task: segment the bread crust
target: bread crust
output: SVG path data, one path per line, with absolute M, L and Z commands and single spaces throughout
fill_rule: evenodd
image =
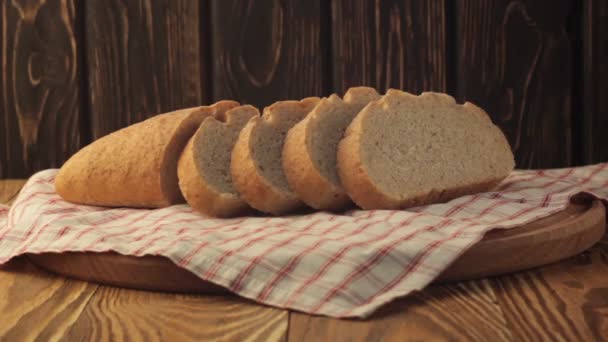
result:
M 201 124 L 198 130 L 190 139 L 179 160 L 178 167 L 179 185 L 182 193 L 189 204 L 195 210 L 211 216 L 220 217 L 232 217 L 246 212 L 249 208 L 246 202 L 236 194 L 219 191 L 211 184 L 206 181 L 196 162 L 196 156 L 197 150 L 195 146 L 199 137 L 204 139 L 204 131 L 210 124 L 229 125 L 235 119 L 237 115 L 246 117 L 252 115 L 259 116 L 259 111 L 254 107 L 247 105 L 229 109 L 228 111 L 222 112 L 218 111 L 216 115 L 206 118 Z
M 286 192 L 270 183 L 262 174 L 256 165 L 253 154 L 253 135 L 265 119 L 271 120 L 277 119 L 282 109 L 288 109 L 292 106 L 300 106 L 303 108 L 312 108 L 320 99 L 315 97 L 311 97 L 296 101 L 280 101 L 266 108 L 262 117 L 254 117 L 249 121 L 240 133 L 232 153 L 231 168 L 231 173 L 234 185 L 241 196 L 250 206 L 260 211 L 276 215 L 282 215 L 296 210 L 303 207 L 304 203 L 292 192 Z
M 178 187 L 177 172 L 177 160 L 184 146 L 205 117 L 212 115 L 223 107 L 232 107 L 239 104 L 233 101 L 220 101 L 212 106 L 189 108 L 155 116 L 139 123 L 124 128 L 101 138 L 80 150 L 63 165 L 55 179 L 55 187 L 57 192 L 63 199 L 75 203 L 100 206 L 117 207 L 158 208 L 185 202 Z
M 195 151 L 194 146 L 194 135 L 189 141 L 179 160 L 178 167 L 179 186 L 188 204 L 195 210 L 216 217 L 231 217 L 240 214 L 248 209 L 248 205 L 236 195 L 217 191 L 207 184 L 200 175 L 197 168 L 194 155 Z
M 261 121 L 261 117 L 253 117 L 247 124 L 240 133 L 232 153 L 231 168 L 231 173 L 234 185 L 242 198 L 252 207 L 258 210 L 276 215 L 280 215 L 296 209 L 302 205 L 301 201 L 291 194 L 287 194 L 281 191 L 268 182 L 257 169 L 252 154 L 251 137 L 253 132 Z
M 358 103 L 364 105 L 380 96 L 374 88 L 366 87 L 351 87 L 346 93 L 343 100 L 336 95 L 322 99 L 315 107 L 308 116 L 292 128 L 288 133 L 283 151 L 283 168 L 290 185 L 301 200 L 314 209 L 335 211 L 342 210 L 352 205 L 352 201 L 341 184 L 336 184 L 321 173 L 313 158 L 313 148 L 310 143 L 315 132 L 314 120 L 319 120 L 319 115 L 325 114 L 329 111 L 335 110 L 341 106 L 343 110 L 352 110 L 348 107 Z
M 316 209 L 325 210 L 338 210 L 343 209 L 351 203 L 351 200 L 343 189 L 335 185 L 323 176 L 314 165 L 307 141 L 307 137 L 310 127 L 310 115 L 306 118 L 297 124 L 288 132 L 282 154 L 283 169 L 290 185 L 296 194 L 308 205 Z
M 423 193 L 403 199 L 393 197 L 385 193 L 374 184 L 362 160 L 360 148 L 362 143 L 363 125 L 367 112 L 380 108 L 393 99 L 385 99 L 390 94 L 394 95 L 399 91 L 389 90 L 384 98 L 373 102 L 353 120 L 347 129 L 344 137 L 340 142 L 338 148 L 338 173 L 344 187 L 352 200 L 360 207 L 367 210 L 376 209 L 399 209 L 447 201 L 465 195 L 478 192 L 489 191 L 502 181 L 504 177 L 486 179 L 467 185 Z M 421 96 L 446 104 L 455 103 L 453 99 L 445 94 L 423 93 Z M 470 102 L 462 106 L 466 110 L 474 112 L 485 120 L 491 120 L 485 112 Z M 500 132 L 503 142 L 509 145 L 504 135 Z M 408 97 L 413 95 L 405 93 Z

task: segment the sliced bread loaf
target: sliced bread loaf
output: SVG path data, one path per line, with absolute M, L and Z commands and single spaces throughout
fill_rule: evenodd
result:
M 230 165 L 231 153 L 240 131 L 251 118 L 259 116 L 259 112 L 254 106 L 246 105 L 233 108 L 223 113 L 219 113 L 213 117 L 206 117 L 194 135 L 189 141 L 179 160 L 178 169 L 179 185 L 183 195 L 192 208 L 200 212 L 217 217 L 227 217 L 234 216 L 245 211 L 249 207 L 239 196 L 234 188 L 230 172 Z
M 463 195 L 489 190 L 507 176 L 514 167 L 514 158 L 505 136 L 482 109 L 470 103 L 458 104 L 448 95 L 436 93 L 424 93 L 419 96 L 396 90 L 391 90 L 379 100 L 372 102 L 361 111 L 350 124 L 338 148 L 338 173 L 347 192 L 356 204 L 365 209 L 395 209 L 446 201 Z
M 349 88 L 343 99 L 336 95 L 321 99 L 308 116 L 289 130 L 283 150 L 283 167 L 289 184 L 301 200 L 311 207 L 322 210 L 336 210 L 345 208 L 350 202 L 339 180 L 336 157 L 338 144 L 342 138 L 347 127 L 359 111 L 371 101 L 377 100 L 381 97 L 374 88 L 362 87 Z
M 184 109 L 165 114 L 158 115 L 105 136 L 80 150 L 63 165 L 55 179 L 56 192 L 64 199 L 71 202 L 90 205 L 118 207 L 122 206 L 131 207 L 156 208 L 185 202 L 178 185 L 177 168 L 178 157 L 189 139 L 205 118 L 239 105 L 233 101 L 221 101 L 211 106 Z
M 235 188 L 245 201 L 254 208 L 264 212 L 279 215 L 294 210 L 303 204 L 293 192 L 289 186 L 282 168 L 281 156 L 285 137 L 289 129 L 306 116 L 320 99 L 316 98 L 307 98 L 300 101 L 282 101 L 265 108 L 262 117 L 255 117 L 251 119 L 240 133 L 232 153 L 231 172 Z

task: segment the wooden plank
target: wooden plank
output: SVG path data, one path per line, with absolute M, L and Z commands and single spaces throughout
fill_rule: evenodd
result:
M 288 323 L 288 315 L 287 311 L 260 306 L 237 298 L 191 296 L 166 294 L 104 287 L 100 288 L 84 311 L 82 316 L 65 336 L 66 340 L 88 341 L 113 340 L 167 341 L 246 341 L 281 341 L 285 339 Z
M 2 315 L 0 322 L 0 340 L 12 341 L 31 340 L 48 340 L 59 339 L 77 319 L 98 286 L 80 281 L 74 281 L 51 275 L 41 270 L 30 263 L 24 258 L 17 258 L 5 265 L 0 266 L 0 311 Z M 27 180 L 0 180 L 0 204 L 6 204 L 12 200 Z
M 317 316 L 311 316 L 294 312 L 290 313 L 289 341 L 335 341 L 339 340 L 350 341 L 397 341 L 410 340 L 414 341 L 439 340 L 512 340 L 506 320 L 497 304 L 495 296 L 487 280 L 481 280 L 431 287 L 390 304 L 365 321 L 349 320 L 341 320 Z
M 2 315 L 0 322 L 0 339 L 4 341 L 27 341 L 38 340 L 42 341 L 59 340 L 77 320 L 97 288 L 97 285 L 79 281 L 74 281 L 47 274 L 31 264 L 24 258 L 18 258 L 0 268 L 0 311 Z
M 203 72 L 207 72 L 201 64 L 199 38 L 205 48 L 204 36 L 199 36 L 200 24 L 200 6 L 198 1 L 184 0 L 110 0 L 108 1 L 87 1 L 85 5 L 87 18 L 86 27 L 86 41 L 90 121 L 93 138 L 98 138 L 106 134 L 159 113 L 192 106 L 200 105 L 206 89 L 201 82 Z
M 585 0 L 584 4 L 583 41 L 583 77 L 584 129 L 582 133 L 583 141 L 583 162 L 587 163 L 608 162 L 608 135 L 604 133 L 608 125 L 608 78 L 608 22 L 608 2 L 604 0 Z
M 326 95 L 326 80 L 330 76 L 325 70 L 327 61 L 325 57 L 327 34 L 322 22 L 324 14 L 323 0 L 305 0 L 283 1 L 268 0 L 254 1 L 228 0 L 212 0 L 212 35 L 213 47 L 212 52 L 213 68 L 214 100 L 231 99 L 261 107 L 283 99 L 298 99 L 309 96 L 319 96 Z
M 570 259 L 541 269 L 497 278 L 491 281 L 499 302 L 512 330 L 515 340 L 608 341 L 608 320 L 606 314 L 608 303 L 608 251 L 605 242 L 597 247 Z
M 77 0 L 37 0 L 29 1 L 20 0 L 16 1 L 2 1 L 0 5 L 0 25 L 2 33 L 0 48 L 1 67 L 0 78 L 0 152 L 0 178 L 26 177 L 39 170 L 58 166 L 73 153 L 80 148 L 83 138 L 80 131 L 81 119 L 81 104 L 79 87 L 80 69 L 78 42 L 80 37 L 79 27 L 81 2 Z
M 468 0 L 457 0 L 456 5 L 456 93 L 461 100 L 471 101 L 486 109 L 493 119 L 505 132 L 516 155 L 517 167 L 522 168 L 555 167 L 570 165 L 572 161 L 571 103 L 572 61 L 572 44 L 567 32 L 567 19 L 573 7 L 573 0 L 490 0 L 486 1 Z
M 373 1 L 359 0 L 338 0 L 332 2 L 333 60 L 333 69 L 334 91 L 342 94 L 351 86 L 365 85 L 375 87 L 382 91 L 392 87 L 415 93 L 426 91 L 446 91 L 446 14 L 443 0 L 420 1 L 408 0 Z
M 16 197 L 23 186 L 27 180 L 21 179 L 9 179 L 7 180 L 0 180 L 0 204 L 10 205 L 11 201 Z

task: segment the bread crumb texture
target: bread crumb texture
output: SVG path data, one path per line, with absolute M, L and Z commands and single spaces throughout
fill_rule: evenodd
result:
M 443 201 L 470 193 L 489 190 L 508 175 L 514 169 L 514 158 L 505 136 L 482 109 L 470 103 L 458 104 L 450 95 L 428 92 L 417 96 L 397 90 L 390 90 L 380 100 L 372 102 L 361 111 L 349 126 L 344 138 L 340 143 L 338 155 L 340 177 L 348 193 L 358 205 L 366 209 L 391 208 L 401 208 Z

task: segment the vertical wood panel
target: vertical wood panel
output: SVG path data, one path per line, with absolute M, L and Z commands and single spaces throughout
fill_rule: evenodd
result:
M 567 18 L 573 6 L 572 0 L 515 1 L 511 0 L 459 0 L 456 5 L 457 49 L 457 94 L 460 99 L 474 102 L 486 109 L 507 135 L 516 155 L 517 166 L 521 168 L 554 167 L 569 165 L 572 161 L 571 148 L 572 141 L 571 120 L 572 45 L 566 30 Z
M 89 107 L 93 137 L 98 138 L 117 129 L 142 120 L 155 114 L 180 108 L 201 105 L 205 89 L 201 83 L 202 73 L 206 72 L 201 65 L 201 55 L 199 40 L 205 38 L 199 36 L 200 5 L 198 0 L 108 0 L 108 1 L 86 1 L 86 29 L 87 61 L 89 92 Z
M 80 147 L 82 138 L 80 131 L 80 96 L 79 87 L 80 69 L 77 44 L 80 34 L 78 30 L 80 18 L 79 11 L 80 1 L 70 0 L 37 0 L 33 1 L 16 0 L 0 2 L 0 26 L 2 33 L 0 49 L 1 67 L 0 80 L 0 178 L 17 177 L 26 177 L 41 169 L 58 166 Z
M 323 27 L 323 0 L 299 0 L 289 1 L 267 0 L 252 1 L 230 0 L 213 0 L 212 3 L 213 77 L 214 100 L 231 99 L 261 107 L 283 99 L 297 99 L 308 96 L 319 96 L 326 95 L 325 81 L 328 77 L 324 71 L 327 33 Z
M 583 162 L 588 163 L 604 162 L 608 161 L 608 136 L 606 132 L 608 125 L 608 2 L 604 0 L 584 0 L 583 53 L 583 72 L 584 92 L 583 96 L 584 106 L 584 130 L 582 134 L 583 139 L 584 157 Z
M 335 92 L 344 93 L 349 86 L 365 85 L 372 86 L 383 91 L 389 88 L 398 88 L 414 93 L 433 90 L 446 92 L 446 14 L 443 0 L 420 1 L 408 0 L 385 0 L 379 1 L 355 0 L 337 0 L 332 2 L 333 60 L 334 88 Z

